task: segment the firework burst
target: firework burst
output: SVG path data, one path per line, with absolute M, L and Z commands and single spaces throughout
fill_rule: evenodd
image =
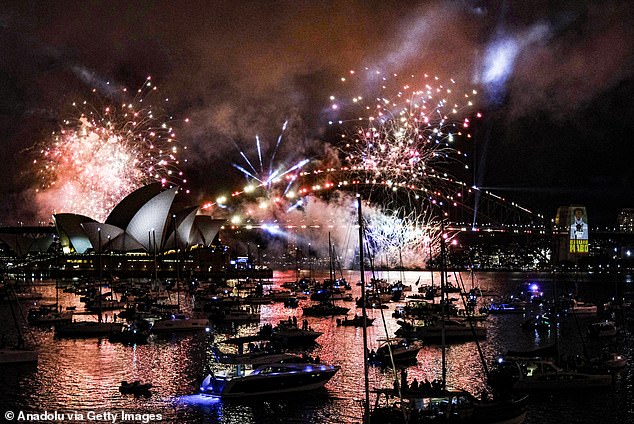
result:
M 419 77 L 412 75 L 406 78 L 394 74 L 390 78 L 366 70 L 365 76 L 371 75 L 378 86 L 378 92 L 367 100 L 365 96 L 356 95 L 338 100 L 337 96 L 331 96 L 331 111 L 349 116 L 330 121 L 330 125 L 340 125 L 344 161 L 351 170 L 355 170 L 383 188 L 406 187 L 425 191 L 438 189 L 438 177 L 446 177 L 449 163 L 459 163 L 465 155 L 455 147 L 457 138 L 470 138 L 469 129 L 471 123 L 467 113 L 474 113 L 472 99 L 478 93 L 474 90 L 467 93 L 458 94 L 457 84 L 453 79 L 443 84 L 439 78 L 426 75 Z M 358 73 L 351 70 L 349 78 L 342 78 L 343 83 L 353 85 Z
M 116 106 L 106 104 L 105 99 L 99 99 L 100 107 L 88 102 L 72 103 L 77 117 L 63 121 L 62 128 L 37 148 L 38 156 L 34 161 L 41 186 L 37 190 L 36 200 L 46 214 L 64 212 L 81 214 L 103 221 L 115 205 L 134 190 L 148 183 L 158 181 L 167 186 L 187 183 L 179 166 L 181 149 L 176 140 L 176 135 L 170 119 L 157 112 L 149 105 L 149 95 L 158 91 L 149 78 L 135 94 L 133 100 L 120 103 Z M 123 89 L 120 97 L 129 97 L 127 90 Z
M 246 166 L 234 163 L 232 165 L 242 173 L 247 180 L 246 192 L 251 192 L 257 187 L 261 187 L 270 192 L 274 183 L 278 183 L 286 176 L 300 169 L 308 163 L 310 159 L 302 159 L 288 168 L 285 163 L 276 163 L 275 159 L 280 148 L 285 130 L 287 129 L 288 121 L 285 121 L 281 131 L 273 148 L 268 161 L 264 158 L 260 138 L 256 134 L 256 146 L 258 158 L 255 166 L 243 150 L 237 146 L 244 161 Z M 288 193 L 292 180 L 286 187 L 283 194 Z
M 396 211 L 389 211 L 371 207 L 365 209 L 365 235 L 370 255 L 377 260 L 387 259 L 388 266 L 401 263 L 410 266 L 422 266 L 425 257 L 429 257 L 441 235 L 439 219 L 429 212 L 423 213 L 402 210 Z

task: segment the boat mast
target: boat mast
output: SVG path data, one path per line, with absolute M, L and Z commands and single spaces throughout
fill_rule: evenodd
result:
M 99 302 L 98 306 L 99 310 L 98 315 L 98 322 L 101 323 L 102 321 L 102 244 L 101 233 L 101 229 L 99 226 L 98 231 L 98 264 L 99 268 L 98 273 L 99 298 Z
M 329 277 L 331 284 L 334 280 L 333 275 L 333 250 L 331 242 L 331 234 L 329 231 L 328 235 L 329 245 Z
M 364 260 L 363 225 L 361 196 L 357 195 L 358 215 L 359 239 L 360 276 L 361 284 L 362 312 L 362 316 L 364 320 L 367 318 L 366 310 L 365 275 Z M 364 378 L 365 388 L 364 415 L 363 423 L 369 423 L 370 418 L 369 411 L 369 374 L 368 353 L 367 330 L 367 325 L 362 325 L 363 339 Z
M 441 244 L 440 261 L 441 294 L 441 343 L 442 347 L 441 352 L 442 376 L 441 380 L 443 389 L 446 389 L 446 373 L 447 375 L 446 358 L 445 319 L 447 314 L 446 283 L 445 281 L 446 275 L 446 249 L 444 235 L 444 219 L 441 217 L 441 235 L 440 242 Z
M 434 288 L 434 273 L 433 264 L 432 260 L 433 260 L 432 248 L 432 244 L 433 242 L 431 236 L 429 239 L 429 262 L 430 270 L 431 284 L 432 298 L 431 300 L 433 305 L 435 303 Z
M 402 284 L 405 284 L 405 277 L 403 263 L 402 257 L 401 246 L 398 247 L 399 255 L 400 273 L 400 279 Z
M 176 216 L 174 213 L 172 216 L 174 231 L 174 241 L 176 260 L 176 278 L 177 298 L 178 312 L 180 312 L 180 282 L 179 284 L 180 279 L 179 258 L 179 251 L 177 230 L 176 223 Z

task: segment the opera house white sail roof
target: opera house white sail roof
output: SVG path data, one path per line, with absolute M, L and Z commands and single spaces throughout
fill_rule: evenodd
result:
M 224 222 L 205 215 L 197 215 L 199 207 L 190 207 L 183 210 L 174 210 L 174 201 L 178 188 L 172 188 L 163 190 L 160 183 L 155 183 L 140 188 L 123 199 L 112 211 L 104 224 L 85 216 L 65 213 L 53 215 L 55 226 L 60 238 L 61 247 L 66 252 L 84 253 L 91 249 L 96 252 L 113 251 L 123 252 L 136 251 L 156 252 L 177 247 L 181 249 L 196 245 L 210 246 Z

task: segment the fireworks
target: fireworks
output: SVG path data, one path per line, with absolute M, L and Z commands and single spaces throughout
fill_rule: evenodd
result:
M 460 137 L 469 138 L 470 117 L 463 115 L 473 107 L 472 98 L 478 93 L 474 91 L 457 95 L 456 81 L 441 83 L 439 78 L 426 75 L 420 78 L 412 75 L 404 79 L 394 74 L 391 79 L 370 71 L 379 86 L 377 93 L 369 103 L 364 96 L 354 95 L 346 104 L 357 112 L 351 117 L 329 122 L 344 126 L 341 134 L 344 159 L 349 168 L 370 177 L 374 181 L 387 187 L 402 186 L 425 190 L 436 189 L 438 181 L 430 178 L 440 176 L 445 178 L 449 162 L 459 162 L 462 152 L 454 147 L 456 139 Z M 345 109 L 335 96 L 331 96 L 331 110 L 337 112 Z M 349 83 L 349 78 L 342 78 L 342 82 Z M 356 77 L 357 73 L 351 70 L 351 77 Z M 351 123 L 354 130 L 348 129 Z
M 267 164 L 263 158 L 262 148 L 259 136 L 256 134 L 256 145 L 258 156 L 258 161 L 255 166 L 244 152 L 240 149 L 240 154 L 247 166 L 247 168 L 238 164 L 233 164 L 234 167 L 244 174 L 247 179 L 247 185 L 244 191 L 247 193 L 253 192 L 257 186 L 262 187 L 269 192 L 273 184 L 279 182 L 283 177 L 300 169 L 310 161 L 308 159 L 304 159 L 287 168 L 281 163 L 275 163 L 275 159 L 282 142 L 283 136 L 289 121 L 285 121 L 282 127 L 282 130 L 278 137 Z M 283 194 L 288 192 L 290 186 L 290 182 L 286 187 Z
M 150 182 L 159 181 L 165 186 L 187 183 L 179 169 L 181 148 L 177 144 L 175 132 L 170 120 L 157 115 L 148 103 L 150 93 L 157 92 L 149 77 L 132 100 L 115 106 L 109 105 L 96 107 L 86 102 L 72 104 L 77 112 L 77 118 L 65 120 L 61 129 L 57 132 L 39 148 L 39 157 L 34 161 L 40 181 L 40 187 L 37 191 L 36 200 L 47 214 L 65 212 L 82 214 L 103 222 L 114 206 L 134 190 Z M 128 94 L 124 88 L 122 98 Z
M 375 208 L 365 208 L 364 212 L 365 226 L 365 234 L 371 256 L 379 260 L 387 259 L 387 265 L 393 265 L 402 263 L 409 266 L 415 265 L 422 266 L 421 259 L 431 253 L 440 236 L 440 227 L 438 218 L 431 214 L 421 214 L 411 211 L 387 211 Z
M 356 225 L 354 216 L 345 212 L 353 207 L 349 196 L 339 192 L 359 193 L 365 200 L 366 235 L 371 256 L 387 259 L 393 264 L 400 260 L 407 266 L 420 266 L 440 236 L 440 219 L 446 217 L 446 208 L 459 203 L 470 188 L 449 176 L 450 166 L 457 164 L 462 167 L 462 153 L 456 146 L 459 138 L 469 138 L 470 113 L 480 116 L 473 111 L 472 99 L 477 93 L 473 91 L 458 95 L 457 84 L 451 80 L 445 84 L 435 77 L 408 77 L 406 83 L 398 83 L 399 76 L 385 78 L 379 74 L 372 74 L 378 93 L 372 96 L 351 95 L 331 98 L 330 113 L 334 115 L 330 123 L 341 138 L 335 143 L 338 155 L 325 154 L 317 159 L 324 167 L 318 168 L 304 160 L 291 167 L 272 166 L 282 135 L 278 139 L 270 160 L 264 160 L 260 140 L 256 137 L 257 156 L 254 161 L 241 151 L 244 164 L 233 164 L 247 177 L 248 184 L 244 189 L 233 193 L 234 206 L 224 205 L 233 215 L 231 224 L 238 226 L 267 228 L 271 225 L 281 226 L 290 231 L 309 232 L 309 228 L 328 228 L 341 247 L 347 245 L 351 227 Z M 314 239 L 311 235 L 312 247 L 325 245 Z M 345 87 L 352 84 L 349 79 L 342 79 Z

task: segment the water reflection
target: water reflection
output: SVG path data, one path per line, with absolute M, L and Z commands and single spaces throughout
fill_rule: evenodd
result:
M 233 347 L 221 343 L 225 338 L 255 334 L 259 325 L 216 327 L 214 334 L 200 333 L 185 335 L 151 336 L 148 344 L 133 346 L 112 343 L 105 339 L 58 339 L 51 328 L 32 328 L 32 334 L 41 350 L 38 366 L 3 367 L 0 388 L 0 404 L 4 409 L 49 410 L 125 409 L 161 412 L 165 422 L 256 423 L 290 422 L 305 423 L 359 423 L 362 416 L 363 384 L 362 328 L 336 326 L 336 318 L 307 317 L 312 328 L 323 333 L 311 354 L 320 356 L 322 362 L 340 365 L 341 369 L 322 391 L 289 398 L 240 401 L 224 401 L 196 394 L 206 368 L 213 360 L 210 347 L 216 342 L 229 352 Z M 634 419 L 634 395 L 632 369 L 630 364 L 607 393 L 599 393 L 534 397 L 527 423 L 571 422 L 570 417 L 581 423 L 604 422 L 625 423 Z M 497 315 L 488 317 L 489 327 L 487 339 L 481 343 L 483 354 L 489 364 L 498 355 L 509 349 L 524 350 L 555 342 L 557 331 L 527 332 L 520 330 L 522 315 Z M 474 342 L 449 345 L 447 350 L 448 384 L 479 394 L 483 388 L 484 371 Z M 553 285 L 549 274 L 529 276 L 523 273 L 476 274 L 476 286 L 502 294 L 509 292 L 529 278 L 541 284 L 546 296 L 552 297 Z M 558 287 L 577 291 L 587 301 L 604 301 L 613 295 L 618 282 L 603 276 L 594 279 L 558 281 Z M 564 352 L 579 353 L 584 347 L 591 350 L 601 347 L 590 341 L 584 346 L 579 335 L 593 319 L 585 317 L 578 320 L 564 319 L 558 329 Z M 408 369 L 409 379 L 432 380 L 441 376 L 440 347 L 426 344 L 418 356 L 418 364 Z M 385 319 L 388 334 L 392 337 L 398 326 L 392 315 L 395 303 L 385 310 L 369 310 L 369 316 L 375 318 L 374 325 L 367 328 L 371 348 L 378 348 L 378 340 L 386 337 Z M 302 319 L 301 308 L 308 300 L 302 300 L 298 309 L 285 308 L 281 303 L 260 306 L 262 323 L 274 324 L 295 315 Z M 150 398 L 121 394 L 118 389 L 121 380 L 149 382 L 153 385 Z M 370 387 L 392 387 L 392 370 L 370 367 Z M 407 272 L 404 277 L 410 285 L 420 277 L 420 285 L 431 283 L 428 273 Z M 76 295 L 60 292 L 61 303 L 66 306 L 80 305 Z M 37 288 L 45 293 L 47 303 L 56 298 L 54 284 Z M 274 284 L 293 280 L 293 273 L 275 273 Z M 354 286 L 358 274 L 349 271 L 345 276 L 353 285 L 353 297 L 359 296 L 359 287 Z M 12 320 L 6 304 L 0 304 L 0 318 L 5 322 Z M 632 338 L 628 333 L 622 342 L 631 359 Z M 348 302 L 351 312 L 355 311 L 354 303 Z M 467 289 L 472 280 L 466 275 Z

